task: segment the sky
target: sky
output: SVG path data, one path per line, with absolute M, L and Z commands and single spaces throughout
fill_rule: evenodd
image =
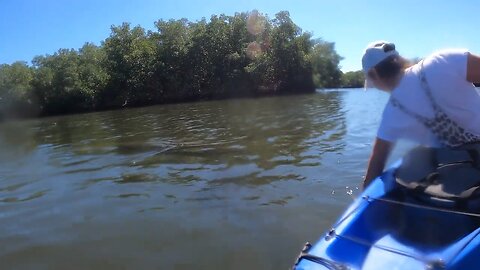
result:
M 61 48 L 79 48 L 86 42 L 92 42 L 98 45 L 109 36 L 111 26 L 126 22 L 154 30 L 154 21 L 185 18 L 193 22 L 217 14 L 233 15 L 237 12 L 256 10 L 273 18 L 276 13 L 283 10 L 289 11 L 292 20 L 304 31 L 312 33 L 314 38 L 321 38 L 326 41 L 334 42 L 337 53 L 344 58 L 339 64 L 343 72 L 361 70 L 361 56 L 368 43 L 377 40 L 385 40 L 394 42 L 400 54 L 407 58 L 423 57 L 437 50 L 448 48 L 468 48 L 471 52 L 480 54 L 480 19 L 477 19 L 479 3 L 473 0 L 404 0 L 400 1 L 376 0 L 299 0 L 295 1 L 279 0 L 247 0 L 243 1 L 221 0 L 93 0 L 0 0 L 0 63 L 10 64 L 16 61 L 30 62 L 34 56 L 54 53 Z

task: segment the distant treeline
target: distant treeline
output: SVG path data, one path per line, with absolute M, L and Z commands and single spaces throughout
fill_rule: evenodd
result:
M 345 88 L 362 88 L 364 87 L 365 77 L 363 71 L 359 70 L 361 71 L 352 71 L 344 73 L 343 74 L 342 72 L 341 83 L 340 87 Z
M 33 59 L 31 66 L 24 62 L 0 65 L 0 118 L 59 114 L 188 101 L 266 95 L 313 92 L 315 88 L 358 87 L 363 85 L 363 74 L 356 72 L 342 74 L 338 65 L 341 58 L 334 49 L 334 43 L 312 38 L 310 33 L 302 31 L 291 19 L 287 11 L 280 12 L 271 19 L 255 11 L 244 13 L 238 13 L 233 16 L 220 15 L 194 22 L 185 19 L 155 22 L 155 31 L 147 31 L 139 26 L 132 27 L 129 23 L 111 27 L 111 34 L 98 46 L 87 42 L 81 49 L 61 49 L 52 55 L 38 56 Z

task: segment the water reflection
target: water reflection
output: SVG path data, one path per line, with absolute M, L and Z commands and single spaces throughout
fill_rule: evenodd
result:
M 23 156 L 16 156 L 18 160 L 25 160 L 15 169 L 42 168 L 40 177 L 53 176 L 84 188 L 96 183 L 108 181 L 118 184 L 161 183 L 192 185 L 198 182 L 213 186 L 225 184 L 248 185 L 265 185 L 273 182 L 285 180 L 301 181 L 307 179 L 321 166 L 324 152 L 341 152 L 345 145 L 343 138 L 346 132 L 345 117 L 341 107 L 341 92 L 322 92 L 315 95 L 254 99 L 235 100 L 163 106 L 138 109 L 49 118 L 8 124 L 0 127 L 2 145 L 12 145 L 23 150 Z M 15 170 L 4 166 L 0 169 L 15 182 Z M 6 147 L 3 156 L 14 151 L 14 147 Z M 27 172 L 25 180 L 32 181 L 32 177 Z M 24 136 L 14 136 L 21 129 Z M 7 181 L 4 190 L 13 185 Z M 68 188 L 69 184 L 61 183 Z
M 92 172 L 105 169 L 117 160 L 122 160 L 118 166 L 135 167 L 152 170 L 150 175 L 143 173 L 131 178 L 128 173 L 120 175 L 116 183 L 153 181 L 160 170 L 160 175 L 168 176 L 170 182 L 186 183 L 196 179 L 201 180 L 212 181 L 216 184 L 223 178 L 226 182 L 243 184 L 242 176 L 247 183 L 269 183 L 262 174 L 272 174 L 267 179 L 302 179 L 300 175 L 288 171 L 295 171 L 295 167 L 313 167 L 321 165 L 322 154 L 326 152 L 339 152 L 344 146 L 342 139 L 345 134 L 345 120 L 341 110 L 340 92 L 326 92 L 314 96 L 308 95 L 297 98 L 296 104 L 291 104 L 291 97 L 271 98 L 214 102 L 176 106 L 154 107 L 145 109 L 91 114 L 54 118 L 38 121 L 32 137 L 37 145 L 46 145 L 51 147 L 51 164 L 57 167 L 73 167 L 64 173 L 70 174 Z M 217 165 L 224 165 L 220 167 L 204 167 L 190 168 L 188 164 Z M 194 177 L 194 173 L 199 173 L 202 177 Z M 238 175 L 239 165 L 243 174 Z M 130 157 L 130 162 L 122 157 Z M 172 169 L 172 165 L 180 165 Z M 103 156 L 99 159 L 93 156 Z
M 83 261 L 95 262 L 88 250 L 99 245 L 113 252 L 102 255 L 116 259 L 130 253 L 130 263 L 124 261 L 128 267 L 143 261 L 143 268 L 155 268 L 157 264 L 149 260 L 157 258 L 170 269 L 175 268 L 175 258 L 161 246 L 170 242 L 173 248 L 195 254 L 186 265 L 199 261 L 198 269 L 208 269 L 214 262 L 202 259 L 209 254 L 194 251 L 199 247 L 210 246 L 220 254 L 227 268 L 235 264 L 229 254 L 242 254 L 239 248 L 251 249 L 251 244 L 246 239 L 253 237 L 270 241 L 269 245 L 286 247 L 281 241 L 305 239 L 305 235 L 288 234 L 286 239 L 268 238 L 261 235 L 282 234 L 303 222 L 313 222 L 316 218 L 309 215 L 297 216 L 306 207 L 315 215 L 334 216 L 331 209 L 316 209 L 320 202 L 332 203 L 331 189 L 339 172 L 345 171 L 338 164 L 338 159 L 348 151 L 345 93 L 340 91 L 328 91 L 309 95 L 254 99 L 245 99 L 169 105 L 135 109 L 47 118 L 0 125 L 0 144 L 2 148 L 0 168 L 0 230 L 4 232 L 0 238 L 9 248 L 0 254 L 0 267 L 7 258 L 15 266 L 41 259 L 34 253 L 27 253 L 33 247 L 40 247 L 47 266 L 58 265 L 66 267 L 51 255 L 65 245 L 69 246 L 71 252 L 81 250 Z M 149 256 L 142 239 L 155 239 L 152 249 L 156 255 Z M 88 269 L 115 269 L 116 263 L 111 267 L 93 263 Z M 222 235 L 230 235 L 238 245 L 232 246 L 223 240 Z M 244 266 L 258 268 L 258 260 L 254 259 Z M 215 241 L 220 241 L 231 249 L 218 249 Z M 16 240 L 20 231 L 28 232 L 21 242 Z M 280 261 L 283 269 L 291 260 L 286 257 Z M 131 249 L 141 250 L 137 255 L 131 255 Z M 197 232 L 196 241 L 188 235 Z M 47 237 L 57 232 L 55 240 Z M 342 202 L 334 206 L 341 211 Z M 69 256 L 67 248 L 61 255 Z M 181 245 L 186 241 L 193 244 L 187 246 Z M 292 245 L 291 250 L 297 251 L 298 247 Z M 122 229 L 116 229 L 119 224 L 124 224 Z M 300 231 L 308 232 L 305 226 Z
M 48 189 L 46 190 L 38 191 L 26 196 L 27 197 L 6 197 L 2 199 L 0 199 L 0 202 L 7 203 L 22 202 L 29 201 L 34 199 L 39 198 L 45 195 L 49 190 Z

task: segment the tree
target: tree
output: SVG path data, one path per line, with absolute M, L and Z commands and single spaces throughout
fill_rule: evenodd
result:
M 338 55 L 334 48 L 335 44 L 331 42 L 327 42 L 320 39 L 314 40 L 313 50 L 310 57 L 312 65 L 313 71 L 313 79 L 314 83 L 317 88 L 334 88 L 340 86 L 341 74 L 339 67 L 339 63 L 342 59 L 342 57 Z
M 277 14 L 273 20 L 268 22 L 263 33 L 258 42 L 261 52 L 255 57 L 253 62 L 247 66 L 247 70 L 253 77 L 255 83 L 261 93 L 284 93 L 288 92 L 293 93 L 298 92 L 313 91 L 314 89 L 311 73 L 311 64 L 308 56 L 311 51 L 310 33 L 302 33 L 302 30 L 291 20 L 288 12 L 284 11 Z
M 25 116 L 32 115 L 36 113 L 34 101 L 31 98 L 31 83 L 33 76 L 32 69 L 24 62 L 16 62 L 10 65 L 4 64 L 0 65 L 0 119 L 2 118 L 20 116 Z
M 101 49 L 90 43 L 86 43 L 79 51 L 72 49 L 61 49 L 53 55 L 41 56 L 35 57 L 33 61 L 34 75 L 32 82 L 33 87 L 32 91 L 44 113 L 52 114 L 91 111 L 98 108 L 98 98 L 99 92 L 103 90 L 108 80 L 108 76 L 102 65 L 105 57 Z
M 101 92 L 105 89 L 110 77 L 104 65 L 106 58 L 105 50 L 91 43 L 86 43 L 79 51 L 79 59 L 78 68 L 81 91 L 85 93 L 89 98 L 85 101 L 91 103 L 83 107 L 94 109 L 98 108 L 100 100 L 99 99 Z
M 162 103 L 182 100 L 185 90 L 186 81 L 189 76 L 185 72 L 187 68 L 191 63 L 187 56 L 191 43 L 191 31 L 188 20 L 184 19 L 167 21 L 161 20 L 154 22 L 158 31 L 150 33 L 151 38 L 156 47 L 155 58 L 154 78 L 157 83 L 157 87 L 159 92 L 158 101 Z
M 244 96 L 312 92 L 317 87 L 339 87 L 341 75 L 338 65 L 341 58 L 336 52 L 333 43 L 312 39 L 312 35 L 296 25 L 286 11 L 278 12 L 272 20 L 255 10 L 247 13 L 237 13 L 233 16 L 217 15 L 195 22 L 184 19 L 155 22 L 156 30 L 146 32 L 141 26 L 131 27 L 129 23 L 111 27 L 111 35 L 98 46 L 87 42 L 81 49 L 60 49 L 55 54 L 35 57 L 30 68 L 24 63 L 0 66 L 0 100 L 2 112 L 6 112 L 7 104 L 26 104 L 32 107 L 37 103 L 43 114 L 58 114 L 174 102 Z
M 89 102 L 84 99 L 93 99 L 89 93 L 84 92 L 81 86 L 78 65 L 79 67 L 79 53 L 72 49 L 61 49 L 53 55 L 42 57 L 36 57 L 33 61 L 35 72 L 34 78 L 32 82 L 34 90 L 43 111 L 48 114 L 54 114 L 81 111 L 87 108 L 83 107 Z
M 352 71 L 344 73 L 342 73 L 341 83 L 341 87 L 346 88 L 360 88 L 364 86 L 365 77 L 363 71 L 359 70 L 361 71 Z
M 135 106 L 143 104 L 153 104 L 155 100 L 155 89 L 149 87 L 153 79 L 153 75 L 155 70 L 156 46 L 152 39 L 148 37 L 143 27 L 137 26 L 131 29 L 129 23 L 124 23 L 120 26 L 112 26 L 110 36 L 103 43 L 103 47 L 106 55 L 105 66 L 109 76 L 109 80 L 106 88 L 101 97 L 102 106 L 106 107 Z

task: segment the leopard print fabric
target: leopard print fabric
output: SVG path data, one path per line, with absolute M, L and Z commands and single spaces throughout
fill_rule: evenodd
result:
M 398 108 L 402 111 L 416 119 L 434 134 L 443 146 L 450 147 L 457 147 L 466 144 L 476 143 L 480 142 L 480 137 L 467 131 L 448 116 L 436 102 L 433 96 L 430 88 L 427 82 L 423 68 L 423 62 L 421 63 L 420 78 L 422 88 L 425 92 L 434 112 L 434 117 L 430 118 L 422 116 L 408 109 L 392 96 L 390 98 L 390 102 L 393 106 Z

